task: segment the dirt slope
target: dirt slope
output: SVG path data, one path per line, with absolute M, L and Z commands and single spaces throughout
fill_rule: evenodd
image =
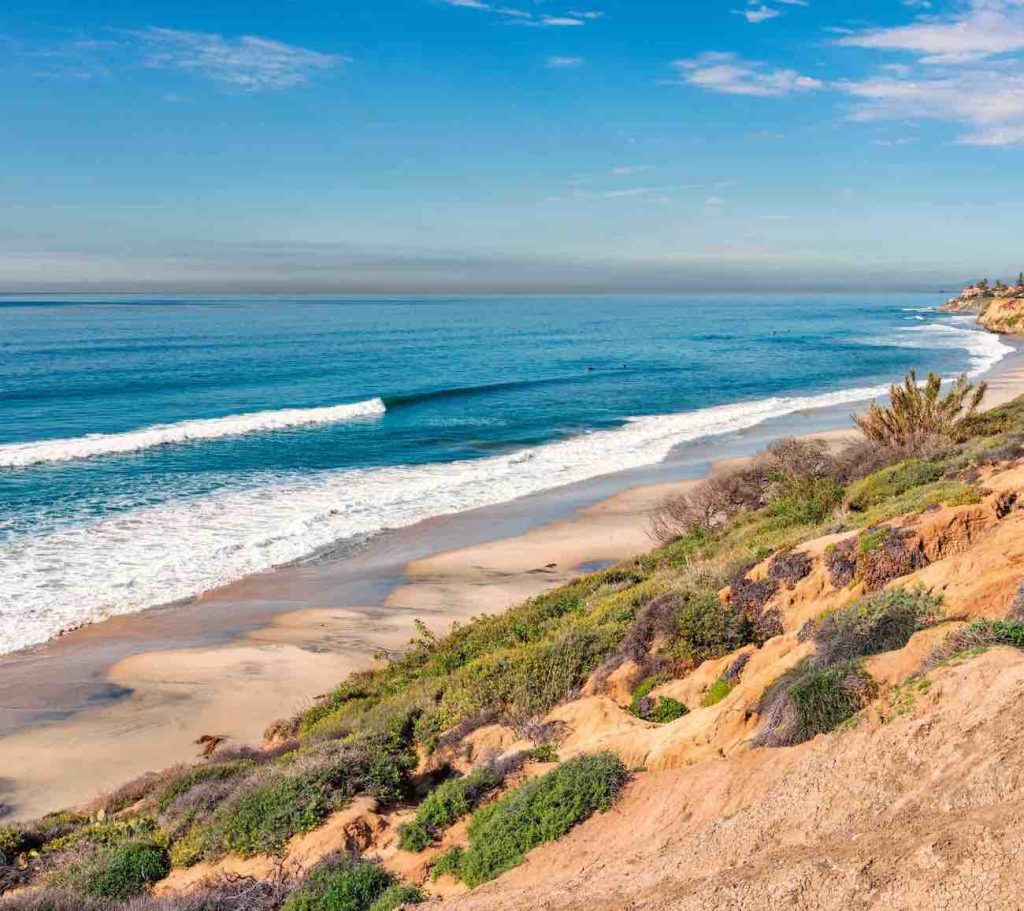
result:
M 693 911 L 788 909 L 1016 909 L 1024 907 L 1024 725 L 1024 653 L 1000 648 L 933 673 L 928 691 L 898 692 L 894 701 L 910 708 L 885 724 L 876 713 L 854 730 L 822 738 L 796 749 L 748 752 L 729 760 L 705 762 L 682 769 L 639 774 L 616 809 L 575 830 L 566 839 L 533 852 L 523 866 L 471 894 L 440 904 L 447 911 L 550 909 Z

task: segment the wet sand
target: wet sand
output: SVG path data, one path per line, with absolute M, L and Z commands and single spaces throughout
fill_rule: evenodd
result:
M 489 509 L 431 520 L 381 537 L 360 549 L 321 554 L 317 559 L 246 579 L 183 605 L 168 606 L 95 624 L 32 650 L 0 660 L 0 802 L 11 806 L 11 818 L 30 818 L 59 807 L 82 804 L 140 774 L 196 757 L 198 737 L 214 733 L 236 742 L 257 741 L 268 723 L 302 708 L 354 670 L 371 666 L 375 651 L 401 648 L 412 636 L 417 618 L 441 634 L 455 621 L 500 610 L 559 585 L 592 568 L 651 549 L 650 512 L 667 497 L 683 491 L 725 459 L 748 456 L 776 438 L 849 428 L 850 406 L 786 416 L 750 430 L 688 446 L 669 461 L 638 472 L 606 477 Z M 1024 394 L 1024 359 L 1010 357 L 991 383 L 989 405 Z

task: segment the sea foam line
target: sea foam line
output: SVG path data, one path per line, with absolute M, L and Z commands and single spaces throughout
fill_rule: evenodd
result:
M 321 407 L 254 412 L 209 419 L 189 420 L 173 424 L 156 425 L 125 432 L 0 445 L 0 467 L 21 467 L 43 463 L 71 461 L 105 455 L 124 454 L 166 445 L 221 438 L 305 426 L 329 424 L 382 415 L 387 410 L 381 397 L 359 402 Z
M 48 533 L 11 540 L 0 557 L 0 655 L 44 641 L 69 628 L 193 596 L 254 573 L 297 560 L 338 541 L 410 525 L 424 519 L 492 505 L 594 477 L 658 463 L 678 444 L 738 431 L 793 412 L 865 400 L 884 393 L 885 387 L 849 389 L 820 395 L 775 397 L 707 408 L 691 412 L 632 418 L 619 428 L 593 431 L 571 438 L 482 459 L 414 466 L 396 466 L 327 471 L 305 476 L 288 476 L 209 496 L 168 502 Z

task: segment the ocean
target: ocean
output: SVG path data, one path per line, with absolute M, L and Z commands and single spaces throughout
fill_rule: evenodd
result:
M 937 314 L 937 295 L 780 295 L 525 297 L 389 299 L 285 299 L 0 298 L 0 655 L 31 646 L 81 624 L 187 598 L 237 579 L 390 529 L 661 461 L 678 445 L 731 433 L 798 410 L 860 401 L 879 394 L 909 368 L 980 375 L 1012 350 L 997 337 L 974 328 L 971 316 Z

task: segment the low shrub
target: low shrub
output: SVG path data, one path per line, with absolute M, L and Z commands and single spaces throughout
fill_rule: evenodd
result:
M 173 858 L 176 865 L 188 865 L 200 859 L 213 859 L 225 853 L 235 853 L 244 857 L 279 851 L 292 835 L 312 830 L 354 795 L 364 792 L 384 801 L 399 799 L 408 793 L 410 772 L 417 762 L 412 748 L 410 719 L 397 719 L 394 732 L 387 736 L 367 737 L 352 743 L 325 742 L 303 749 L 272 766 L 261 766 L 247 778 L 217 808 L 208 821 L 194 828 L 174 845 Z
M 934 649 L 922 663 L 917 673 L 923 675 L 937 666 L 952 659 L 984 650 L 992 646 L 1003 645 L 1024 649 L 1024 622 L 1017 620 L 996 621 L 978 620 L 954 631 Z
M 823 669 L 814 669 L 807 660 L 774 683 L 762 697 L 758 709 L 764 720 L 755 741 L 755 745 L 771 747 L 791 746 L 805 741 L 819 734 L 832 731 L 866 705 L 876 692 L 876 684 L 856 660 Z
M 434 865 L 434 872 L 451 872 L 471 887 L 493 879 L 519 863 L 529 851 L 541 844 L 561 837 L 577 824 L 610 806 L 625 784 L 628 775 L 620 760 L 610 752 L 570 760 L 543 776 L 528 782 L 495 803 L 477 810 L 469 822 L 469 847 L 463 852 L 446 855 Z
M 369 907 L 369 911 L 395 911 L 405 905 L 413 905 L 422 903 L 425 899 L 425 895 L 419 887 L 412 885 L 395 883 L 387 888 Z
M 466 850 L 460 846 L 454 846 L 435 860 L 431 866 L 431 878 L 435 881 L 442 876 L 449 875 L 456 879 L 460 878 L 460 867 Z
M 529 759 L 535 762 L 544 763 L 559 762 L 559 755 L 555 746 L 550 743 L 542 743 L 531 750 L 529 754 Z
M 167 876 L 170 871 L 170 863 L 166 849 L 154 841 L 133 841 L 103 849 L 86 860 L 70 865 L 55 876 L 55 884 L 68 886 L 74 891 L 86 896 L 115 900 L 125 900 L 145 892 L 149 885 Z
M 236 762 L 199 765 L 186 769 L 172 779 L 161 791 L 156 800 L 157 809 L 162 812 L 167 810 L 176 799 L 189 791 L 198 784 L 211 780 L 226 781 L 252 769 L 255 763 L 250 760 L 241 760 Z
M 634 691 L 629 710 L 634 716 L 656 723 L 668 723 L 689 713 L 689 709 L 679 701 L 671 697 L 655 697 L 651 695 L 654 688 L 666 681 L 665 674 L 657 674 L 647 678 L 638 685 Z
M 484 766 L 464 776 L 445 781 L 427 795 L 419 806 L 414 820 L 404 824 L 398 830 L 400 846 L 405 850 L 419 853 L 436 840 L 441 831 L 476 808 L 484 797 L 502 784 L 502 777 L 492 766 Z
M 847 607 L 834 611 L 823 618 L 814 631 L 815 653 L 813 662 L 816 667 L 825 667 L 863 657 L 904 647 L 915 632 L 940 620 L 942 599 L 919 587 L 912 589 L 897 588 L 870 595 Z
M 856 575 L 857 565 L 857 542 L 853 539 L 848 539 L 828 546 L 825 551 L 824 558 L 832 586 L 837 589 L 845 588 L 852 584 Z
M 287 898 L 281 907 L 281 911 L 367 911 L 395 885 L 394 877 L 377 864 L 339 854 L 321 863 L 310 872 L 302 885 Z
M 689 596 L 678 611 L 672 653 L 687 665 L 696 666 L 706 660 L 727 654 L 754 640 L 754 631 L 750 618 L 742 607 L 731 603 L 723 604 L 714 591 Z
M 701 705 L 705 707 L 709 707 L 717 704 L 727 697 L 731 692 L 733 688 L 733 684 L 723 676 L 718 678 L 709 688 L 702 700 Z
M 944 475 L 944 466 L 938 462 L 918 459 L 910 459 L 874 473 L 851 486 L 846 495 L 845 500 L 847 507 L 856 512 L 863 512 L 887 500 L 903 494 L 912 489 L 938 480 Z
M 864 583 L 867 591 L 877 591 L 894 579 L 909 575 L 928 565 L 929 561 L 924 551 L 922 543 L 912 531 L 887 528 L 866 531 L 858 541 L 858 549 L 856 577 Z
M 669 723 L 688 714 L 689 710 L 684 704 L 672 697 L 664 696 L 658 698 L 646 716 L 649 721 L 660 724 Z
M 767 570 L 767 577 L 777 582 L 792 585 L 809 575 L 814 563 L 806 552 L 790 550 L 778 554 L 770 560 Z

